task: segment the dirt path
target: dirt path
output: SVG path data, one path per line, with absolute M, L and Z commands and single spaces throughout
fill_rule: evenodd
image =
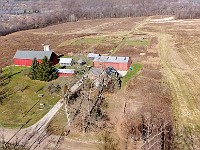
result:
M 175 39 L 167 30 L 163 24 L 154 26 L 150 23 L 151 17 L 150 17 L 145 20 L 139 23 L 132 31 L 137 32 L 145 33 L 152 36 L 156 36 L 158 39 L 158 46 L 157 48 L 159 53 L 160 61 L 162 68 L 161 70 L 164 77 L 164 82 L 169 85 L 172 97 L 172 107 L 174 119 L 175 129 L 177 141 L 183 148 L 181 149 L 197 149 L 200 147 L 199 138 L 200 113 L 198 104 L 199 96 L 200 73 L 199 66 L 200 61 L 198 53 L 199 53 L 198 49 L 194 50 L 190 48 L 187 42 L 183 43 L 181 48 L 178 52 L 175 43 Z M 118 118 L 116 118 L 118 125 L 116 126 L 120 126 L 121 122 L 120 116 L 123 116 L 123 109 L 118 109 Z M 126 99 L 120 99 L 122 100 L 125 105 Z M 146 27 L 149 30 L 142 30 Z M 120 128 L 116 130 L 120 133 Z M 177 20 L 176 24 L 180 23 Z M 185 23 L 182 20 L 181 23 Z M 184 29 L 180 29 L 180 31 Z
M 43 132 L 46 128 L 47 125 L 52 119 L 58 111 L 62 107 L 64 103 L 64 99 L 60 99 L 47 114 L 36 123 L 33 125 L 27 128 L 26 128 L 22 130 L 26 130 L 26 133 L 29 129 L 31 133 L 32 132 L 35 130 L 39 132 Z M 79 81 L 71 87 L 70 91 L 73 93 L 76 92 L 77 89 L 82 85 L 83 81 L 83 79 L 82 79 Z
M 42 138 L 46 138 L 46 139 L 45 143 L 48 144 L 48 142 L 52 139 L 50 138 L 59 139 L 59 137 L 55 136 L 48 136 L 48 134 L 46 132 L 46 128 L 49 123 L 58 111 L 62 107 L 64 103 L 64 99 L 60 99 L 47 114 L 36 123 L 33 125 L 27 128 L 19 129 L 7 129 L 1 128 L 1 136 L 3 137 L 4 141 L 14 143 L 17 141 L 18 141 L 20 145 L 28 146 L 30 149 L 34 149 L 38 144 Z M 72 86 L 70 90 L 72 93 L 76 91 L 82 84 L 84 79 L 82 77 L 82 79 Z M 43 145 L 45 145 L 44 143 Z
M 200 72 L 198 68 L 199 66 L 199 55 L 195 54 L 196 53 L 195 49 L 189 48 L 189 44 L 185 42 L 181 46 L 182 49 L 178 49 L 174 42 L 179 40 L 177 39 L 167 32 L 165 26 L 160 25 L 157 29 L 157 32 L 153 31 L 149 31 L 146 33 L 158 36 L 158 42 L 159 42 L 158 46 L 159 54 L 162 66 L 162 73 L 164 76 L 166 81 L 170 87 L 172 98 L 173 98 L 172 103 L 175 127 L 176 132 L 177 140 L 184 149 L 194 149 L 199 148 L 199 133 L 200 113 L 198 105 L 198 98 L 200 78 Z M 148 27 L 148 22 L 143 26 Z M 184 38 L 189 38 L 188 36 Z M 177 48 L 179 51 L 177 53 Z M 188 40 L 183 39 L 186 41 Z M 181 29 L 180 32 L 181 34 Z
M 186 80 L 185 72 L 191 71 L 192 67 L 186 64 L 189 64 L 179 55 L 181 54 L 176 53 L 175 48 L 172 42 L 172 36 L 168 34 L 160 27 L 159 32 L 144 32 L 152 35 L 157 36 L 159 41 L 159 48 L 158 46 L 159 54 L 162 66 L 163 67 L 162 72 L 165 77 L 166 81 L 168 81 L 171 89 L 172 91 L 173 99 L 174 113 L 176 117 L 181 123 L 186 125 L 191 124 L 198 124 L 200 120 L 199 111 L 196 106 L 194 100 L 195 102 L 195 98 L 193 94 L 190 92 L 192 87 L 188 86 Z M 149 17 L 146 21 L 139 25 L 137 29 L 142 31 L 143 32 L 141 28 L 145 26 L 148 26 L 148 21 L 149 21 L 151 17 Z M 192 61 L 190 60 L 195 60 L 194 58 L 186 48 L 185 50 L 187 51 L 188 55 L 187 60 Z
M 199 123 L 200 119 L 199 112 L 195 104 L 195 99 L 191 92 L 190 94 L 191 89 L 190 88 L 184 80 L 185 80 L 184 74 L 184 70 L 177 68 L 172 64 L 176 63 L 174 62 L 175 61 L 170 59 L 170 51 L 172 48 L 169 43 L 170 35 L 161 34 L 159 35 L 159 39 L 160 45 L 159 43 L 160 55 L 163 67 L 163 72 L 172 90 L 172 94 L 174 101 L 173 100 L 174 111 L 175 117 L 180 120 L 178 120 L 179 124 L 181 121 L 182 125 L 190 126 L 194 126 L 194 125 Z

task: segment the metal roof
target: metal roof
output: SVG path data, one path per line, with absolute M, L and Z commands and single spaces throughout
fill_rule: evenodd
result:
M 118 62 L 127 63 L 129 61 L 130 57 L 123 57 L 109 56 L 101 56 L 94 58 L 94 61 L 99 62 L 107 62 L 120 63 Z
M 60 73 L 74 73 L 75 71 L 75 69 L 57 69 L 57 72 Z
M 90 53 L 89 53 L 88 53 L 87 57 L 95 57 L 93 58 L 98 57 L 100 56 L 100 54 Z
M 104 70 L 100 68 L 92 68 L 88 71 L 91 73 L 96 76 L 101 76 L 99 75 L 103 74 Z
M 39 60 L 43 59 L 45 56 L 46 56 L 49 60 L 52 54 L 52 51 L 36 51 L 24 50 L 26 51 L 21 50 L 17 50 L 17 51 L 14 56 L 14 58 L 23 59 L 33 59 L 35 58 Z
M 67 63 L 71 63 L 73 59 L 71 58 L 60 58 L 60 59 L 59 63 L 62 64 L 63 62 L 63 64 Z

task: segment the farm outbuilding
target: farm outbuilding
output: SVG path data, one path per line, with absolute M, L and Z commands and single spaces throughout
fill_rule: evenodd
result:
M 58 59 L 56 54 L 52 51 L 38 51 L 22 50 L 17 50 L 17 51 L 14 56 L 13 61 L 14 61 L 14 65 L 19 66 L 31 66 L 32 64 L 33 59 L 36 58 L 39 63 L 43 61 L 41 60 L 46 56 L 52 63 L 54 65 L 58 63 Z
M 75 69 L 58 69 L 57 73 L 58 71 L 58 76 L 61 77 L 61 76 L 64 77 L 73 76 L 75 73 Z
M 93 59 L 100 57 L 98 56 L 102 56 L 100 54 L 90 53 L 89 52 L 87 56 L 90 60 L 95 60 Z
M 108 84 L 111 80 L 111 78 L 104 69 L 100 68 L 92 68 L 89 70 L 88 77 L 91 81 L 92 80 L 95 86 L 99 86 L 100 84 L 101 83 L 105 85 L 109 85 Z
M 96 57 L 93 61 L 93 66 L 97 68 L 99 68 L 104 67 L 102 68 L 112 67 L 117 70 L 122 71 L 127 71 L 131 65 L 132 61 L 131 63 L 131 58 L 129 57 L 123 57 L 107 56 L 98 56 L 100 57 Z
M 73 64 L 73 59 L 71 58 L 60 58 L 59 64 L 61 65 L 59 66 L 72 66 Z

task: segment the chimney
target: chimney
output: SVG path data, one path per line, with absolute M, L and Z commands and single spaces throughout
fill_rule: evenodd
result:
M 44 51 L 50 51 L 50 46 L 48 45 L 44 45 Z

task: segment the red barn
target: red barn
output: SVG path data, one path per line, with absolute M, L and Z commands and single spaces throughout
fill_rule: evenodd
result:
M 61 76 L 64 77 L 73 76 L 75 72 L 75 70 L 73 69 L 58 69 L 57 73 L 58 71 L 58 76 L 61 77 Z
M 51 61 L 53 65 L 54 65 L 58 63 L 58 59 L 56 54 L 52 51 L 25 51 L 17 50 L 17 51 L 13 59 L 14 61 L 14 65 L 19 66 L 31 66 L 32 64 L 33 59 L 35 58 L 38 60 L 39 64 L 45 56 Z
M 127 71 L 131 65 L 132 61 L 131 63 L 131 58 L 129 57 L 123 57 L 107 56 L 98 56 L 100 57 L 95 57 L 93 61 L 93 66 L 97 68 L 103 67 L 107 67 L 106 68 L 111 66 L 112 67 L 117 70 L 122 71 Z

